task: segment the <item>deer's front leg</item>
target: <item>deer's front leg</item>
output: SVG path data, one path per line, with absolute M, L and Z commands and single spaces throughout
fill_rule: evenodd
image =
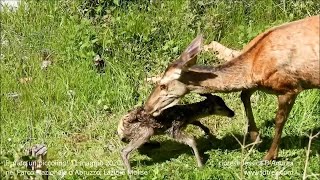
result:
M 256 91 L 245 90 L 241 92 L 241 99 L 243 103 L 245 110 L 246 116 L 248 120 L 248 132 L 250 136 L 250 140 L 253 142 L 257 142 L 260 141 L 259 132 L 259 130 L 256 125 L 253 114 L 250 99 L 251 95 Z
M 203 167 L 203 164 L 198 150 L 197 147 L 195 139 L 192 137 L 188 136 L 182 132 L 180 131 L 176 131 L 174 134 L 173 138 L 179 142 L 183 143 L 189 146 L 193 149 L 196 159 L 198 166 L 199 167 Z
M 135 136 L 137 137 L 130 141 L 130 142 L 126 147 L 121 150 L 121 157 L 126 169 L 127 169 L 128 173 L 132 172 L 131 171 L 131 168 L 129 160 L 129 156 L 132 151 L 138 148 L 148 141 L 153 134 L 154 133 L 153 129 L 149 128 L 151 129 L 147 129 L 141 130 L 141 132 L 138 136 L 138 134 Z
M 272 144 L 267 154 L 264 158 L 264 160 L 269 160 L 276 159 L 278 155 L 280 141 L 283 128 L 286 121 L 292 108 L 294 103 L 297 96 L 297 94 L 286 94 L 284 95 L 279 95 L 278 98 L 278 109 L 275 120 L 276 127 L 275 128 L 275 136 L 274 136 Z

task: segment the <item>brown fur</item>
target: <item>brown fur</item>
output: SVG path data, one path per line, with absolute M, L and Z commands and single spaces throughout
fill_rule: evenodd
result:
M 237 57 L 217 67 L 191 67 L 195 64 L 196 54 L 201 51 L 190 51 L 190 49 L 197 50 L 202 42 L 202 38 L 198 36 L 182 54 L 177 61 L 169 65 L 164 75 L 149 97 L 146 103 L 145 108 L 147 112 L 156 116 L 160 114 L 163 110 L 176 104 L 181 97 L 190 92 L 203 93 L 242 91 L 241 98 L 243 102 L 248 120 L 249 125 L 248 129 L 252 140 L 257 140 L 258 136 L 258 130 L 255 123 L 250 102 L 250 97 L 257 89 L 268 93 L 277 95 L 278 99 L 278 110 L 275 118 L 276 128 L 275 136 L 268 152 L 264 159 L 269 160 L 277 158 L 282 130 L 293 105 L 298 94 L 305 89 L 320 88 L 319 35 L 319 28 L 320 16 L 317 15 L 269 29 L 252 40 Z
M 182 132 L 182 131 L 189 123 L 200 127 L 206 134 L 210 134 L 210 130 L 198 121 L 196 119 L 215 114 L 231 117 L 234 117 L 234 112 L 226 106 L 224 102 L 220 97 L 209 94 L 204 94 L 208 98 L 203 101 L 186 105 L 177 105 L 163 111 L 161 115 L 154 117 L 146 113 L 143 107 L 138 107 L 131 111 L 121 119 L 118 128 L 118 134 L 121 140 L 125 142 L 129 142 L 129 145 L 122 150 L 121 156 L 127 169 L 131 170 L 128 158 L 130 152 L 147 142 L 152 135 L 167 134 L 178 141 L 186 144 L 193 148 L 199 166 L 203 166 L 196 146 L 195 140 Z

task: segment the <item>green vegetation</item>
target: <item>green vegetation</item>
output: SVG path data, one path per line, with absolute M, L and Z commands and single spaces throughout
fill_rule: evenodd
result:
M 259 33 L 270 27 L 312 15 L 319 14 L 320 4 L 317 0 L 299 1 L 285 1 L 275 0 L 255 1 L 173 0 L 162 1 L 137 0 L 97 0 L 93 1 L 75 0 L 30 0 L 21 5 L 16 11 L 4 10 L 1 14 L 1 151 L 0 161 L 1 179 L 9 178 L 8 172 L 25 172 L 25 167 L 15 163 L 24 153 L 23 149 L 38 143 L 45 143 L 48 148 L 49 169 L 54 175 L 51 179 L 128 179 L 126 175 L 117 176 L 116 173 L 125 173 L 118 153 L 124 144 L 119 141 L 115 132 L 119 118 L 135 105 L 142 105 L 151 91 L 153 85 L 146 82 L 146 78 L 162 72 L 168 64 L 176 58 L 197 34 L 204 33 L 206 44 L 215 39 L 231 48 L 240 49 Z M 306 135 L 311 129 L 315 133 L 320 129 L 320 90 L 309 90 L 300 94 L 292 111 L 284 130 L 280 153 L 281 160 L 274 164 L 258 164 L 270 146 L 274 131 L 273 119 L 276 111 L 275 97 L 259 92 L 252 97 L 254 114 L 264 142 L 250 153 L 242 172 L 239 164 L 242 156 L 250 150 L 242 151 L 233 134 L 242 141 L 246 120 L 243 108 L 238 93 L 220 94 L 236 113 L 235 118 L 210 117 L 202 120 L 219 139 L 212 142 L 204 138 L 201 131 L 193 127 L 188 127 L 188 131 L 197 137 L 198 146 L 208 160 L 202 170 L 197 168 L 191 148 L 172 141 L 164 137 L 157 137 L 153 139 L 161 142 L 161 148 L 152 150 L 142 149 L 132 155 L 131 162 L 137 175 L 132 175 L 134 179 L 275 179 L 273 172 L 282 171 L 279 179 L 301 179 L 303 175 L 308 141 Z M 319 179 L 320 167 L 320 138 L 312 140 L 307 175 L 317 174 L 309 179 Z M 98 52 L 106 61 L 105 74 L 98 74 L 92 67 L 92 60 Z M 221 63 L 211 53 L 201 53 L 200 63 L 215 65 Z M 43 51 L 49 51 L 53 64 L 46 70 L 41 70 L 42 55 Z M 182 102 L 192 102 L 199 99 L 198 95 L 190 94 Z M 21 83 L 20 79 L 32 77 L 32 81 Z M 17 180 L 19 174 L 10 177 Z M 91 170 L 94 175 L 87 175 Z

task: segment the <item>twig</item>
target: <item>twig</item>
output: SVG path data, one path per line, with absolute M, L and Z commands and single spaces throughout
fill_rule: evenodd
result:
M 242 144 L 239 139 L 232 133 L 231 134 L 236 140 L 241 147 L 241 158 L 240 169 L 241 173 L 240 171 L 240 176 L 236 176 L 240 179 L 244 179 L 244 164 L 246 160 L 252 152 L 256 144 L 258 144 L 262 142 L 263 141 L 258 141 L 256 140 L 255 142 L 245 145 L 245 139 L 246 139 L 244 135 L 243 142 Z M 251 147 L 248 152 L 244 156 L 244 153 L 245 149 L 249 147 L 250 145 Z
M 303 180 L 307 179 L 308 175 L 307 177 L 307 170 L 309 158 L 311 146 L 312 140 L 317 137 L 320 133 L 320 130 L 317 134 L 313 135 L 312 134 L 313 132 L 311 131 L 310 135 L 307 137 L 309 137 L 308 148 L 306 153 L 305 168 L 304 166 Z
M 241 142 L 239 141 L 237 137 L 236 138 L 232 132 L 231 134 L 236 140 L 241 147 L 242 149 L 243 146 Z
M 284 170 L 288 167 L 284 167 L 284 168 L 279 171 L 279 172 L 275 174 L 275 179 L 278 180 L 281 173 L 285 171 Z
M 248 145 L 252 145 L 247 154 L 244 158 L 245 161 L 249 156 L 253 150 L 256 144 L 258 144 L 262 142 L 261 139 L 260 141 L 256 141 L 247 145 L 246 144 L 245 148 L 249 146 Z
M 318 179 L 319 180 L 320 178 L 320 174 L 316 174 L 312 173 L 311 175 L 307 175 L 306 178 L 310 177 L 314 177 Z

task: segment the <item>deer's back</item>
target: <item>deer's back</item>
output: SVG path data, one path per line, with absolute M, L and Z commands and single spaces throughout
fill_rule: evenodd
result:
M 253 81 L 257 82 L 258 87 L 278 93 L 281 93 L 291 91 L 300 91 L 304 89 L 316 88 L 320 88 L 320 83 L 319 38 L 319 24 L 320 20 L 318 15 L 283 25 L 269 30 L 263 33 L 250 42 L 244 50 L 243 56 L 248 60 L 248 64 L 251 68 L 252 76 Z

